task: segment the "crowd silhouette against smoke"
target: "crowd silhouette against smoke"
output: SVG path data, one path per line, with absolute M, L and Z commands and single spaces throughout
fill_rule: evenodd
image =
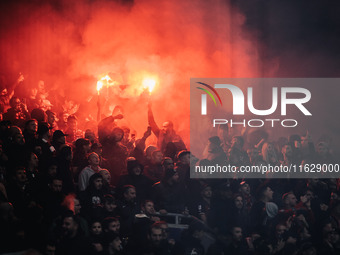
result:
M 318 134 L 302 131 L 273 136 L 265 130 L 260 133 L 263 142 L 253 145 L 241 130 L 223 127 L 216 133 L 205 137 L 206 149 L 195 155 L 190 152 L 189 87 L 191 77 L 337 77 L 339 64 L 339 6 L 331 1 L 235 1 L 96 0 L 66 1 L 50 0 L 8 0 L 0 2 L 0 130 L 0 254 L 8 254 L 279 254 L 338 254 L 340 250 L 340 206 L 339 179 L 245 179 L 190 179 L 190 165 L 205 165 L 220 162 L 238 167 L 242 165 L 337 164 L 339 151 L 339 120 L 332 118 L 337 111 L 317 114 L 331 120 L 327 129 Z M 338 94 L 327 96 L 328 102 L 336 102 Z M 312 105 L 315 113 L 318 105 Z

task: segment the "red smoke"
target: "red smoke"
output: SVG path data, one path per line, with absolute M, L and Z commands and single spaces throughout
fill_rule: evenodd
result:
M 14 77 L 21 71 L 27 78 L 22 86 L 26 88 L 36 87 L 39 80 L 43 80 L 55 110 L 60 111 L 65 100 L 72 100 L 80 105 L 77 115 L 84 120 L 88 118 L 96 119 L 96 85 L 99 78 L 107 74 L 120 85 L 111 91 L 103 89 L 101 94 L 104 105 L 104 97 L 107 102 L 103 114 L 108 115 L 113 106 L 119 104 L 124 106 L 126 122 L 136 131 L 139 138 L 147 128 L 147 97 L 141 94 L 142 80 L 150 76 L 157 77 L 158 81 L 151 95 L 155 118 L 159 125 L 168 119 L 173 121 L 176 129 L 189 145 L 189 86 L 191 77 L 259 77 L 261 68 L 259 63 L 256 43 L 242 33 L 241 28 L 244 18 L 236 9 L 232 9 L 225 1 L 195 1 L 137 0 L 132 3 L 113 1 L 65 1 L 39 1 L 7 3 L 2 6 L 0 49 L 2 73 Z

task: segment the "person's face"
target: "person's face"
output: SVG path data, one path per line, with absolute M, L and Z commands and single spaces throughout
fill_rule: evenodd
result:
M 85 132 L 85 138 L 90 140 L 91 141 L 97 140 L 96 139 L 96 138 L 95 134 L 91 131 L 87 132 Z
M 205 188 L 202 192 L 202 196 L 205 198 L 211 198 L 212 194 L 211 186 L 210 188 L 209 186 Z
M 28 124 L 27 129 L 28 131 L 32 133 L 36 133 L 38 129 L 38 123 L 36 121 L 32 121 Z
M 25 143 L 25 141 L 24 137 L 21 133 L 17 133 L 14 137 L 14 143 L 21 145 L 24 145 Z
M 243 200 L 241 196 L 237 196 L 234 201 L 235 207 L 238 209 L 242 209 L 243 207 Z
M 130 130 L 126 129 L 124 129 L 124 135 L 123 139 L 126 141 L 130 140 L 129 139 L 130 134 Z
M 54 124 L 54 123 L 56 119 L 56 118 L 55 114 L 52 113 L 48 115 L 47 120 L 49 124 Z
M 289 194 L 287 198 L 289 206 L 290 205 L 291 206 L 295 206 L 297 202 L 297 199 L 295 195 L 293 194 Z
M 162 128 L 162 132 L 165 134 L 169 134 L 171 133 L 173 129 L 170 123 L 168 122 L 164 122 Z
M 283 154 L 287 157 L 291 157 L 292 155 L 292 149 L 290 145 L 285 145 L 283 149 Z
M 179 180 L 179 175 L 177 172 L 171 177 L 173 182 L 178 182 Z
M 91 149 L 91 148 L 90 144 L 85 144 L 87 145 L 83 145 L 83 148 L 85 153 L 89 153 Z
M 163 156 L 162 152 L 156 152 L 152 154 L 152 158 L 155 164 L 161 164 L 162 160 L 163 160 Z
M 232 232 L 233 240 L 237 241 L 238 242 L 242 240 L 242 229 L 238 227 L 234 227 Z
M 128 201 L 133 201 L 136 197 L 136 190 L 133 188 L 129 188 L 124 194 L 125 199 Z
M 19 99 L 18 98 L 13 101 L 11 106 L 12 106 L 14 110 L 19 111 L 20 111 L 20 105 L 21 103 Z
M 207 149 L 209 153 L 213 153 L 217 151 L 220 147 L 218 144 L 210 142 L 209 140 L 208 142 Z
M 189 165 L 190 163 L 190 154 L 188 154 L 184 155 L 181 159 L 181 162 L 186 165 Z
M 121 249 L 121 242 L 122 244 L 120 237 L 118 237 L 114 239 L 110 244 L 110 245 L 114 251 L 120 251 Z
M 108 227 L 108 230 L 118 234 L 120 229 L 120 222 L 118 221 L 113 221 L 115 222 L 111 222 Z
M 137 167 L 134 167 L 132 171 L 134 175 L 140 175 L 141 173 L 141 167 L 139 166 L 135 166 Z
M 110 173 L 108 172 L 110 171 L 100 171 L 100 173 L 105 181 L 108 183 L 110 183 L 111 177 Z
M 27 180 L 26 171 L 23 169 L 19 169 L 21 170 L 17 170 L 15 176 L 16 181 L 20 183 L 25 183 Z
M 96 190 L 100 190 L 102 188 L 103 184 L 102 178 L 98 178 L 94 180 L 94 187 Z
M 56 138 L 57 143 L 61 144 L 65 144 L 66 143 L 66 139 L 65 136 L 60 136 L 57 140 Z
M 322 229 L 323 233 L 329 233 L 333 231 L 333 228 L 331 223 L 329 223 L 325 225 Z
M 104 207 L 104 209 L 108 212 L 113 212 L 117 206 L 115 203 L 113 203 L 105 202 Z
M 52 177 L 55 177 L 57 174 L 57 166 L 55 165 L 51 165 L 50 167 L 49 165 L 47 172 L 48 170 L 48 175 Z
M 81 205 L 79 200 L 78 199 L 74 199 L 74 214 L 76 215 L 80 213 Z
M 64 232 L 65 237 L 66 236 L 72 236 L 77 230 L 78 225 L 77 224 L 73 219 L 72 217 L 65 217 L 62 224 L 62 228 Z
M 39 161 L 37 156 L 33 153 L 31 155 L 30 162 L 31 166 L 35 168 L 39 166 L 38 165 Z
M 240 188 L 241 193 L 248 195 L 250 194 L 250 187 L 248 183 L 244 183 L 246 184 L 243 184 Z
M 121 141 L 124 136 L 124 132 L 122 132 L 118 131 L 120 132 L 115 132 L 113 138 L 114 136 L 114 141 L 118 142 Z
M 174 163 L 172 159 L 165 159 L 163 165 L 164 163 L 164 167 L 165 171 L 167 169 L 173 169 L 174 167 Z
M 294 144 L 295 148 L 300 148 L 301 146 L 301 142 L 299 141 L 294 141 Z
M 100 222 L 94 222 L 91 227 L 91 232 L 95 235 L 100 235 L 102 232 L 102 226 Z
M 227 126 L 225 127 L 224 125 L 220 125 L 217 130 L 217 134 L 221 141 L 224 141 L 226 143 L 228 139 L 228 130 Z
M 312 191 L 308 190 L 306 193 L 306 196 L 309 202 L 312 198 L 313 199 L 314 196 Z
M 91 154 L 89 157 L 89 164 L 92 166 L 98 166 L 99 164 L 99 156 L 96 154 Z
M 154 204 L 153 202 L 149 201 L 150 202 L 146 202 L 144 207 L 143 210 L 147 215 L 150 215 L 155 213 Z
M 274 193 L 272 189 L 269 187 L 268 186 L 264 193 L 264 196 L 270 200 L 272 200 L 273 196 L 273 192 Z
M 277 237 L 282 237 L 282 236 L 285 232 L 286 231 L 286 227 L 283 225 L 277 225 L 276 229 L 276 233 L 275 231 Z
M 162 234 L 162 229 L 154 228 L 153 229 L 152 227 L 151 232 L 150 238 L 153 244 L 157 246 L 160 245 L 163 235 Z
M 62 181 L 60 180 L 54 179 L 52 182 L 51 187 L 52 191 L 57 192 L 61 192 L 62 190 Z
M 165 240 L 168 238 L 168 225 L 166 224 L 161 224 L 160 227 L 162 231 L 162 239 Z

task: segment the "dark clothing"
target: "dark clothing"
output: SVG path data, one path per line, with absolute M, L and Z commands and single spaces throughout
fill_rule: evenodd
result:
M 225 234 L 229 233 L 229 230 L 225 227 L 229 224 L 228 219 L 226 215 L 228 215 L 233 202 L 229 199 L 225 199 L 220 197 L 213 197 L 211 201 L 211 211 L 209 215 L 208 216 L 208 221 L 209 225 L 213 228 L 218 228 L 218 229 L 221 233 Z
M 144 245 L 148 242 L 148 235 L 150 227 L 153 223 L 150 218 L 143 214 L 137 214 L 134 221 L 132 234 L 129 240 L 129 244 L 128 245 L 130 250 L 135 250 Z
M 148 120 L 149 124 L 151 127 L 153 132 L 157 138 L 157 146 L 162 152 L 163 154 L 166 150 L 166 148 L 168 143 L 172 143 L 176 146 L 177 150 L 177 151 L 186 150 L 186 147 L 181 137 L 175 133 L 176 132 L 172 130 L 170 133 L 166 133 L 159 129 L 154 119 L 153 113 L 152 113 L 151 109 L 149 109 L 148 114 Z
M 118 143 L 114 143 L 114 144 L 106 142 L 103 145 L 103 157 L 107 159 L 108 167 L 108 169 L 111 175 L 111 184 L 116 185 L 119 177 L 120 175 L 124 174 L 124 170 L 125 172 L 127 168 L 127 162 L 126 162 L 128 155 L 128 149 L 124 146 Z
M 7 149 L 6 152 L 7 157 L 8 155 L 8 165 L 14 169 L 15 167 L 20 166 L 25 166 L 26 162 L 26 158 L 27 158 L 30 152 L 27 149 L 25 145 L 15 144 L 10 144 Z
M 29 205 L 32 200 L 32 198 L 28 190 L 27 189 L 28 185 L 20 186 L 14 183 L 10 185 L 9 184 L 6 188 L 8 197 L 8 199 L 13 205 L 15 214 L 20 218 L 23 218 Z
M 150 254 L 155 255 L 170 255 L 174 254 L 178 255 L 180 253 L 173 253 L 172 250 L 172 246 L 169 245 L 169 243 L 167 243 L 167 240 L 162 240 L 160 244 L 157 246 L 153 245 L 150 240 L 139 250 L 137 250 L 133 253 L 131 254 L 148 255 Z M 198 255 L 200 255 L 199 253 Z
M 62 179 L 63 183 L 63 192 L 66 194 L 70 193 L 75 191 L 74 181 L 73 180 L 73 176 L 70 165 L 71 165 L 71 162 L 61 157 L 58 157 L 58 171 L 57 175 Z
M 185 185 L 190 179 L 190 165 L 183 164 L 180 162 L 179 161 L 176 165 L 175 169 L 178 173 L 179 174 L 179 178 L 180 182 L 184 183 Z
M 93 218 L 97 213 L 97 208 L 102 206 L 103 204 L 104 194 L 103 190 L 90 190 L 89 188 L 83 192 L 80 193 L 80 199 L 82 207 L 82 211 L 84 215 L 87 220 L 92 220 Z
M 121 225 L 120 230 L 122 236 L 124 237 L 128 236 L 132 233 L 133 225 L 135 219 L 135 215 L 139 213 L 140 213 L 140 208 L 135 201 L 131 202 L 124 200 L 117 202 L 117 211 L 120 216 L 120 221 Z
M 133 185 L 136 189 L 136 199 L 139 203 L 145 200 L 150 198 L 151 194 L 151 189 L 153 182 L 147 177 L 141 174 L 142 175 L 135 176 L 137 175 L 127 174 L 129 175 L 124 175 L 120 176 L 117 186 L 118 192 L 120 194 L 124 185 Z
M 50 163 L 53 156 L 55 156 L 56 152 L 54 147 L 47 141 L 43 140 L 41 138 L 36 141 L 36 145 L 41 147 L 41 155 L 38 155 L 39 161 L 39 168 L 42 169 L 46 169 Z
M 187 255 L 195 254 L 198 255 L 204 255 L 205 253 L 203 245 L 202 245 L 200 240 L 184 232 L 183 235 L 183 237 L 179 246 L 181 247 L 179 250 L 180 254 Z
M 86 153 L 79 153 L 77 154 L 75 153 L 72 163 L 72 166 L 76 168 L 74 178 L 75 182 L 78 182 L 78 177 L 81 171 L 87 166 L 89 165 L 88 160 L 85 154 Z
M 46 191 L 48 192 L 40 193 L 39 204 L 43 207 L 44 211 L 44 215 L 47 222 L 51 224 L 52 220 L 63 212 L 63 209 L 61 205 L 64 199 L 64 194 L 61 192 L 55 192 L 51 190 Z
M 99 142 L 102 144 L 106 143 L 105 142 L 111 134 L 114 128 L 115 127 L 117 126 L 115 122 L 115 119 L 111 116 L 108 117 L 103 119 L 99 122 L 98 127 L 98 134 Z
M 17 126 L 23 129 L 25 125 L 26 121 L 30 119 L 30 117 L 29 113 L 25 110 L 23 108 L 19 111 L 17 111 L 13 108 L 9 108 L 6 113 L 3 114 L 3 120 L 7 120 L 11 122 L 13 124 L 11 125 Z
M 35 134 L 29 133 L 25 130 L 24 129 L 23 133 L 25 140 L 25 144 L 29 151 L 35 152 L 34 151 L 34 149 L 37 144 L 37 136 Z
M 168 183 L 161 181 L 162 182 L 158 182 L 153 185 L 153 200 L 157 209 L 157 210 L 164 209 L 169 212 L 177 213 L 181 213 L 184 211 L 185 199 L 184 194 L 185 196 L 184 188 L 182 184 L 176 183 L 172 185 L 169 185 Z
M 56 254 L 59 255 L 71 255 L 80 254 L 84 255 L 88 254 L 92 254 L 92 248 L 91 244 L 90 239 L 84 236 L 78 235 L 76 237 L 72 238 L 66 238 L 62 239 L 60 243 L 56 246 Z
M 153 183 L 158 182 L 162 179 L 164 174 L 164 170 L 161 164 L 151 164 L 146 166 L 145 165 L 144 171 L 144 175 L 153 181 Z
M 235 255 L 245 255 L 249 254 L 248 252 L 248 248 L 245 242 L 243 241 L 242 241 L 236 245 L 233 243 L 232 243 L 227 247 L 226 251 L 229 252 L 226 254 Z
M 257 201 L 253 206 L 250 214 L 251 230 L 261 231 L 265 230 L 263 228 L 263 224 L 266 217 L 265 204 L 265 203 L 261 201 Z

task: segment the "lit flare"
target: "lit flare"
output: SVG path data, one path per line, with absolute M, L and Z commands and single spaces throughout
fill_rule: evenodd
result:
M 149 93 L 150 95 L 153 90 L 156 84 L 156 81 L 153 79 L 149 78 L 145 78 L 142 83 L 144 88 L 144 89 L 148 89 Z

